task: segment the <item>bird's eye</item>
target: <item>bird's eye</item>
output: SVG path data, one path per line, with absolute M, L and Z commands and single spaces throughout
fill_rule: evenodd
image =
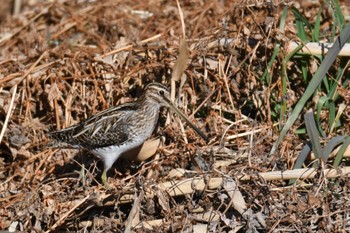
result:
M 164 91 L 162 90 L 160 90 L 159 93 L 160 95 L 164 95 Z

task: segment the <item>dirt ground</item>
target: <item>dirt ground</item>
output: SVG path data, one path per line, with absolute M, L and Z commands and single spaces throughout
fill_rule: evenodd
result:
M 182 27 L 177 1 L 124 1 L 71 1 L 67 0 L 47 1 L 31 0 L 15 1 L 5 0 L 0 7 L 0 122 L 2 130 L 0 149 L 0 230 L 31 232 L 295 232 L 350 232 L 350 190 L 349 175 L 344 174 L 328 180 L 319 172 L 312 178 L 300 179 L 291 186 L 288 179 L 269 179 L 260 175 L 267 172 L 291 170 L 307 138 L 296 135 L 295 130 L 304 124 L 301 116 L 274 155 L 268 154 L 279 133 L 279 117 L 275 113 L 281 98 L 281 68 L 289 41 L 298 41 L 294 17 L 290 10 L 283 31 L 279 28 L 281 15 L 285 6 L 294 7 L 313 24 L 320 8 L 320 1 L 180 1 L 185 23 Z M 84 150 L 54 149 L 45 147 L 49 140 L 46 133 L 73 125 L 109 107 L 135 100 L 142 95 L 144 86 L 152 82 L 163 83 L 176 93 L 176 105 L 210 138 L 207 143 L 175 115 L 162 111 L 157 129 L 150 140 L 145 161 L 118 160 L 108 174 L 109 190 L 104 187 L 100 179 L 104 164 L 92 154 Z M 293 79 L 287 103 L 289 112 L 306 89 L 296 59 L 288 62 L 288 73 Z M 185 73 L 175 81 L 172 74 L 181 50 L 180 44 L 184 27 L 188 51 Z M 328 6 L 322 12 L 321 32 L 326 36 L 331 35 L 332 15 Z M 281 50 L 269 71 L 271 78 L 269 84 L 261 79 L 277 44 L 281 44 Z M 349 135 L 350 118 L 346 118 L 342 129 L 334 135 Z M 350 17 L 350 8 L 346 1 L 340 1 L 343 14 Z M 343 98 L 348 107 L 350 99 Z

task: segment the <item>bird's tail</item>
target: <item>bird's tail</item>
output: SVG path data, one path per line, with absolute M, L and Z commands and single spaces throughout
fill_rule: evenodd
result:
M 74 138 L 65 130 L 59 130 L 61 131 L 56 131 L 48 133 L 47 135 L 49 139 L 49 141 L 46 146 L 50 148 L 80 148 L 80 146 L 78 144 L 74 143 Z

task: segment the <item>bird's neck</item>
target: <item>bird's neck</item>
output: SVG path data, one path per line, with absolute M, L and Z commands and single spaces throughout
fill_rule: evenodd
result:
M 143 98 L 141 102 L 140 103 L 140 107 L 141 111 L 148 112 L 159 112 L 159 110 L 161 106 L 158 102 L 151 98 Z

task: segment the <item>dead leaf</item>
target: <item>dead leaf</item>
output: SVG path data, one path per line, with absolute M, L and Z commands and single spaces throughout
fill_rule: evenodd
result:
M 185 38 L 181 38 L 180 42 L 179 51 L 179 55 L 174 66 L 172 76 L 172 80 L 175 81 L 179 81 L 181 77 L 185 70 L 186 70 L 189 56 L 188 46 Z

